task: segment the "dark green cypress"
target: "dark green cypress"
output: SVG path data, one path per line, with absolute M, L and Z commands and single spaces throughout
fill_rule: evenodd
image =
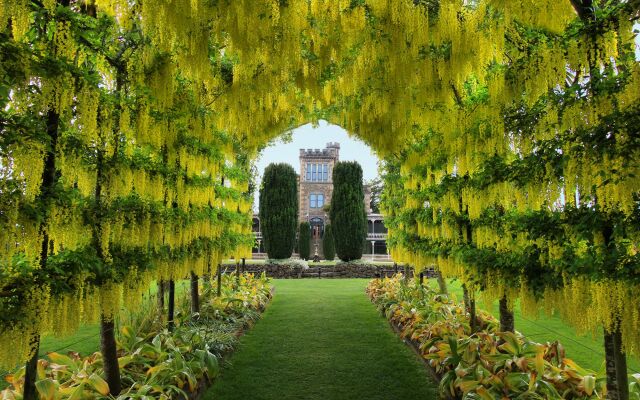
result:
M 333 229 L 330 223 L 325 228 L 323 240 L 323 250 L 324 258 L 330 261 L 335 258 L 335 245 L 333 233 Z
M 364 203 L 363 174 L 361 166 L 356 162 L 340 162 L 335 165 L 333 172 L 333 179 L 334 189 L 331 202 L 330 218 L 333 229 L 334 242 L 337 255 L 343 261 L 350 261 L 362 258 L 363 243 L 366 238 L 367 229 L 366 214 Z
M 291 257 L 295 245 L 298 214 L 298 196 L 297 175 L 293 167 L 287 164 L 271 164 L 265 169 L 259 196 L 259 212 L 265 250 L 271 259 L 285 259 Z
M 311 228 L 309 222 L 301 222 L 299 229 L 299 239 L 298 243 L 299 255 L 301 259 L 307 260 L 310 258 L 311 252 L 310 244 L 311 238 Z

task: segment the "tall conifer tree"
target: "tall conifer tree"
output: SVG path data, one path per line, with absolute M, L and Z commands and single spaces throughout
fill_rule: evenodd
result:
M 311 228 L 309 222 L 301 222 L 299 229 L 299 239 L 298 246 L 300 258 L 306 260 L 310 259 L 311 251 Z
M 367 233 L 366 214 L 364 203 L 363 174 L 361 166 L 356 162 L 338 162 L 335 167 L 333 173 L 334 190 L 331 203 L 330 217 L 333 229 L 336 253 L 343 262 L 362 258 L 363 243 Z
M 285 259 L 291 257 L 295 245 L 298 213 L 298 197 L 297 176 L 295 170 L 289 164 L 270 164 L 265 170 L 262 185 L 260 190 L 259 209 L 260 218 L 265 249 L 269 257 L 273 259 Z

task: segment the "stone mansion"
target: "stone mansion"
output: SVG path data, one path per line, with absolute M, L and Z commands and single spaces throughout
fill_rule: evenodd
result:
M 312 231 L 312 255 L 317 244 L 320 254 L 322 247 L 321 242 L 326 224 L 330 223 L 328 206 L 331 202 L 333 191 L 332 175 L 335 164 L 339 161 L 340 151 L 340 143 L 331 142 L 323 149 L 300 149 L 299 161 L 300 165 L 300 173 L 298 177 L 299 197 L 299 221 L 309 221 Z M 365 209 L 367 213 L 368 229 L 366 246 L 363 253 L 363 259 L 368 256 L 383 259 L 387 257 L 387 250 L 386 246 L 387 230 L 384 225 L 383 216 L 372 212 L 370 205 L 371 195 L 370 188 L 365 185 Z M 255 257 L 263 253 L 260 223 L 258 215 L 254 215 L 253 222 L 253 230 L 257 240 L 254 250 Z

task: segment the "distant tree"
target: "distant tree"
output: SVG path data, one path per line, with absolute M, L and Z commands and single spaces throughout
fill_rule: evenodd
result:
M 335 245 L 333 231 L 331 224 L 327 224 L 325 228 L 323 239 L 323 252 L 325 260 L 333 260 L 335 257 Z
M 330 218 L 333 229 L 334 240 L 336 252 L 339 258 L 344 261 L 349 261 L 362 258 L 363 244 L 366 237 L 367 228 L 366 215 L 364 204 L 363 174 L 361 166 L 356 162 L 338 162 L 334 168 L 333 175 L 334 190 L 332 196 Z
M 301 259 L 307 260 L 310 258 L 311 248 L 310 249 L 311 243 L 311 228 L 309 222 L 302 222 L 299 227 L 298 244 L 299 255 Z
M 380 200 L 383 188 L 383 183 L 380 177 L 377 177 L 367 183 L 367 186 L 369 186 L 370 192 L 370 207 L 373 213 L 380 214 Z
M 251 164 L 249 172 L 250 175 L 248 189 L 247 194 L 252 198 L 250 199 L 254 199 L 254 195 L 257 189 L 258 189 L 257 185 L 259 173 L 258 169 L 257 164 L 256 162 L 251 162 Z
M 296 240 L 298 209 L 298 198 L 297 175 L 292 166 L 282 163 L 280 164 L 271 164 L 265 168 L 259 196 L 259 213 L 265 250 L 271 259 L 282 259 L 291 258 Z

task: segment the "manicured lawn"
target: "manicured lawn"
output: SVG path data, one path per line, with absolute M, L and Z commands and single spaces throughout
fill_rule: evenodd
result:
M 75 334 L 69 337 L 61 338 L 57 338 L 53 336 L 46 336 L 41 339 L 40 356 L 44 356 L 50 352 L 56 352 L 64 354 L 70 351 L 78 352 L 82 355 L 87 355 L 99 351 L 100 341 L 100 335 L 99 337 L 100 328 L 100 324 L 82 325 Z
M 339 400 L 358 399 L 436 399 L 436 385 L 428 379 L 425 368 L 411 350 L 399 340 L 365 295 L 364 290 L 368 280 L 329 280 L 306 279 L 302 280 L 275 280 L 274 285 L 276 289 L 274 300 L 258 323 L 241 340 L 240 349 L 230 357 L 230 365 L 223 370 L 222 376 L 202 399 L 239 400 L 334 399 Z
M 594 336 L 577 336 L 575 329 L 565 323 L 558 317 L 548 317 L 542 312 L 537 320 L 525 317 L 521 313 L 517 303 L 514 314 L 516 330 L 537 342 L 551 342 L 559 340 L 566 350 L 567 357 L 575 361 L 583 367 L 597 371 L 601 371 L 604 366 L 603 336 L 601 331 Z M 451 280 L 448 285 L 450 291 L 460 302 L 463 298 L 462 289 L 459 281 Z M 640 373 L 640 359 L 628 357 L 629 373 Z M 480 301 L 478 307 L 492 312 L 498 318 L 499 314 L 497 302 L 491 309 Z M 438 288 L 435 279 L 430 279 L 429 284 L 434 288 Z

